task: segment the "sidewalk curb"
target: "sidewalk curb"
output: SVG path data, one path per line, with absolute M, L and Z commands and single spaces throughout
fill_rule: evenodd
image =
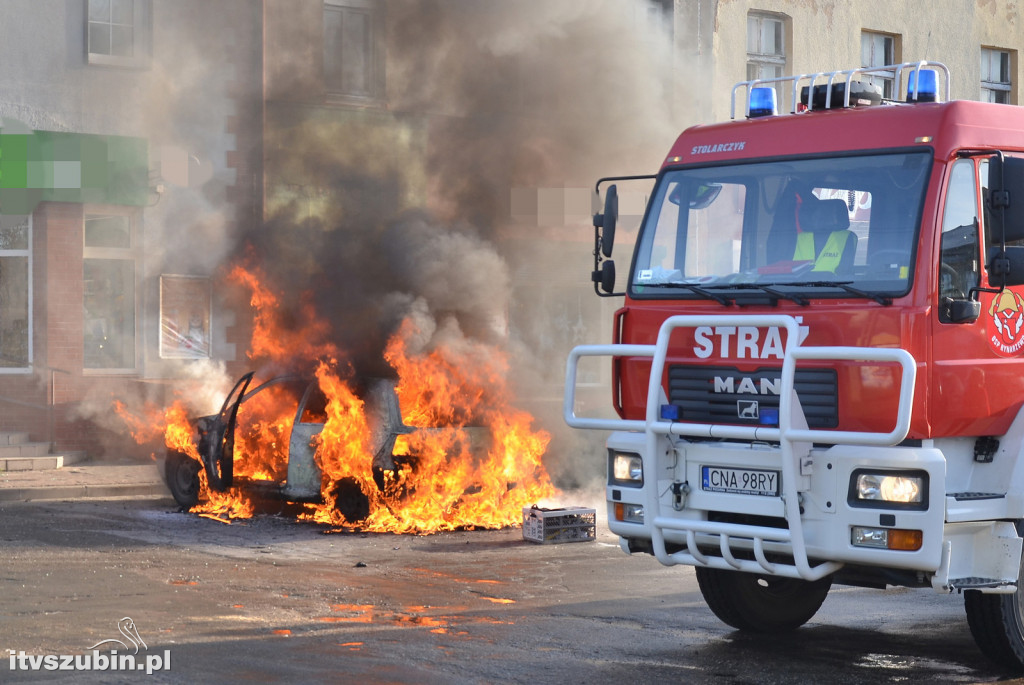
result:
M 149 484 L 88 484 L 45 487 L 24 487 L 0 488 L 0 502 L 37 501 L 94 498 L 115 498 L 165 496 L 171 499 L 171 494 L 165 485 L 161 483 Z

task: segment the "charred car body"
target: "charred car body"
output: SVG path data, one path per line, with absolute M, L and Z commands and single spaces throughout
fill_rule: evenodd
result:
M 199 460 L 183 451 L 168 447 L 161 473 L 176 502 L 186 510 L 199 504 L 202 496 L 201 471 L 211 492 L 224 492 L 237 487 L 264 500 L 298 503 L 323 503 L 324 476 L 316 458 L 317 438 L 325 426 L 320 409 L 325 402 L 316 380 L 294 375 L 278 376 L 249 389 L 254 377 L 253 371 L 240 378 L 228 394 L 217 413 L 192 419 L 193 439 Z M 258 394 L 273 386 L 283 384 L 305 388 L 297 401 L 286 452 L 287 476 L 283 482 L 235 476 L 235 447 L 239 408 Z M 393 382 L 385 379 L 370 379 L 360 384 L 373 446 L 373 480 L 382 492 L 385 486 L 384 473 L 396 471 L 410 457 L 396 457 L 393 453 L 398 436 L 410 434 L 419 429 L 404 424 Z M 354 478 L 344 478 L 333 484 L 335 506 L 346 521 L 353 523 L 364 519 L 369 512 L 369 501 Z

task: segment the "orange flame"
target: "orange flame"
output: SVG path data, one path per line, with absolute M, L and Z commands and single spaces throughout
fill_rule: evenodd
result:
M 280 300 L 255 271 L 235 266 L 228 278 L 252 290 L 250 302 L 255 310 L 249 357 L 283 363 L 319 359 L 314 378 L 326 401 L 320 417 L 296 418 L 295 388 L 284 383 L 260 390 L 239 407 L 234 443 L 235 486 L 224 492 L 213 492 L 200 468 L 201 500 L 191 511 L 227 520 L 252 516 L 257 508 L 245 483 L 258 480 L 282 483 L 287 479 L 291 432 L 295 420 L 322 422 L 322 429 L 312 440 L 315 462 L 321 473 L 321 502 L 307 505 L 300 518 L 375 532 L 422 533 L 456 529 L 501 528 L 520 524 L 522 508 L 556 494 L 542 460 L 550 438 L 546 432 L 532 428 L 533 416 L 512 406 L 506 354 L 496 346 L 465 340 L 442 344 L 427 352 L 410 352 L 410 341 L 423 337 L 411 318 L 404 321 L 388 343 L 383 355 L 398 377 L 395 389 L 407 434 L 397 436 L 392 454 L 383 454 L 383 463 L 374 464 L 376 444 L 366 404 L 354 385 L 339 375 L 336 346 L 324 341 L 329 328 L 305 305 L 286 326 L 279 319 Z M 146 429 L 162 425 L 166 446 L 200 461 L 196 434 L 183 404 L 177 402 L 157 421 L 151 413 L 136 418 L 119 408 L 135 435 L 147 435 Z M 366 515 L 352 522 L 340 500 L 362 502 Z
M 285 325 L 280 320 L 280 299 L 271 290 L 262 284 L 263 277 L 254 269 L 247 269 L 239 265 L 234 267 L 228 275 L 228 280 L 251 289 L 250 303 L 255 311 L 252 338 L 248 355 L 251 359 L 267 358 L 275 361 L 292 362 L 299 358 L 311 360 L 338 355 L 336 347 L 325 340 L 329 331 L 327 322 L 319 320 L 312 305 L 307 302 L 303 303 L 298 312 L 288 312 L 294 315 L 294 320 Z

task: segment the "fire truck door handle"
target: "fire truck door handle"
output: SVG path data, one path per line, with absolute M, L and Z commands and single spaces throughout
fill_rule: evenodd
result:
M 614 313 L 613 335 L 612 344 L 619 344 L 622 339 L 622 333 L 625 315 L 627 311 L 625 308 L 621 308 Z
M 612 384 L 613 406 L 617 414 L 621 417 L 623 416 L 623 411 L 621 385 L 621 357 L 612 357 Z M 614 319 L 612 344 L 619 344 L 622 340 L 622 334 L 625 315 L 627 311 L 625 308 L 620 308 L 615 312 Z
M 623 416 L 623 411 L 621 387 L 621 376 L 620 369 L 622 357 L 612 357 L 612 385 L 613 407 L 619 416 Z

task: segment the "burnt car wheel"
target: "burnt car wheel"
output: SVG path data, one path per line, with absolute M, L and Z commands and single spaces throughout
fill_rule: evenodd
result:
M 202 467 L 199 462 L 179 452 L 168 452 L 165 462 L 165 480 L 176 502 L 183 507 L 189 509 L 199 503 L 200 487 L 199 472 Z
M 369 499 L 362 491 L 357 480 L 349 476 L 338 481 L 334 488 L 335 508 L 347 523 L 354 524 L 364 519 L 370 514 L 370 504 Z

